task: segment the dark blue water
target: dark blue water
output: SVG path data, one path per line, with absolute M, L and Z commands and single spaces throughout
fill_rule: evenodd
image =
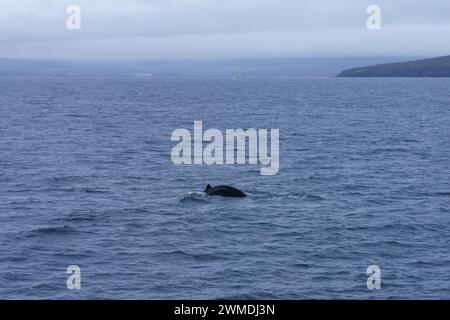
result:
M 322 298 L 450 298 L 450 89 L 450 79 L 310 79 L 126 78 L 56 78 L 0 78 L 0 298 L 56 298 L 73 299 L 96 298 L 158 299 L 181 298 L 285 299 Z M 171 132 L 178 127 L 193 130 L 193 120 L 202 120 L 205 128 L 280 128 L 280 170 L 276 176 L 260 176 L 260 165 L 208 166 L 175 166 L 171 161 Z M 245 199 L 208 198 L 200 192 L 208 184 L 233 184 L 249 194 Z M 73 264 L 81 267 L 81 291 L 66 288 L 66 267 Z M 381 290 L 367 290 L 366 269 L 371 263 L 381 267 Z

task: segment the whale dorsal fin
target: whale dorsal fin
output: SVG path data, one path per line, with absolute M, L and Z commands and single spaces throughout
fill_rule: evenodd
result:
M 206 187 L 206 189 L 210 189 L 211 187 L 211 185 L 209 183 Z

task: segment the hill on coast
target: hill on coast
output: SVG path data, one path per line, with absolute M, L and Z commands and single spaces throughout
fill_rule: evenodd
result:
M 450 56 L 444 56 L 435 58 L 411 61 L 406 62 L 382 64 L 364 67 L 359 67 L 342 71 L 336 76 L 341 77 L 450 77 Z

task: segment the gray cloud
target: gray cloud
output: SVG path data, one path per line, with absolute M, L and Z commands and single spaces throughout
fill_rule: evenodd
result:
M 172 58 L 222 58 L 245 57 L 389 55 L 437 55 L 450 53 L 450 42 L 446 40 L 450 30 L 450 0 L 427 1 L 423 0 L 372 0 L 320 0 L 312 1 L 290 0 L 73 0 L 17 0 L 1 6 L 0 15 L 0 57 L 66 59 L 133 59 Z M 371 4 L 378 4 L 382 10 L 382 28 L 379 32 L 366 30 L 366 7 Z M 78 4 L 82 11 L 82 29 L 78 31 L 66 30 L 66 9 L 69 4 Z

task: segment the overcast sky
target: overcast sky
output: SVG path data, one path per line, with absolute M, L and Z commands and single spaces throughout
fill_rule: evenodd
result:
M 450 54 L 450 0 L 296 0 L 69 0 L 2 0 L 0 7 L 0 58 L 77 59 L 91 59 L 232 58 L 284 57 L 373 56 L 434 56 Z M 371 3 L 381 6 L 382 30 L 370 31 L 366 26 L 367 15 L 366 10 Z M 81 7 L 81 30 L 70 30 L 66 29 L 67 6 L 75 3 Z

